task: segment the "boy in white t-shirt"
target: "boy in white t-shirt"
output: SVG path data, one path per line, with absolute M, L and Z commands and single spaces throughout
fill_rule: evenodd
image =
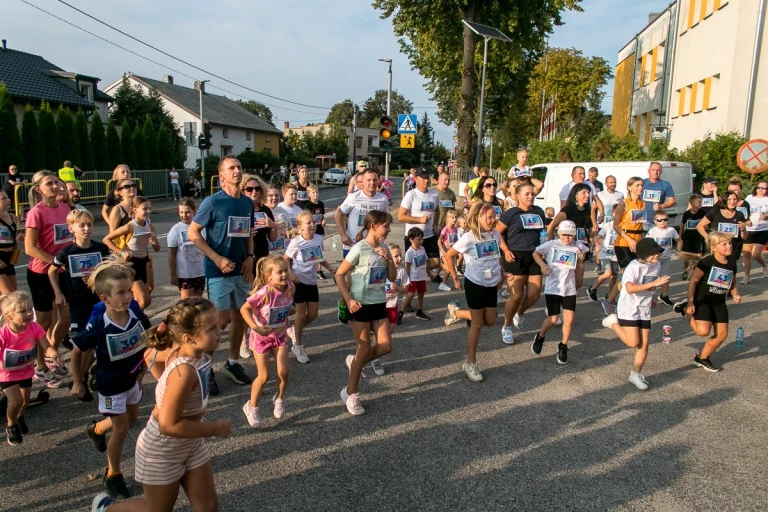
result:
M 665 251 L 659 257 L 660 269 L 660 275 L 670 275 L 670 266 L 671 259 L 677 245 L 677 241 L 680 237 L 676 229 L 669 226 L 669 216 L 667 212 L 663 210 L 655 211 L 654 218 L 654 227 L 649 230 L 646 236 L 654 239 L 659 246 Z M 674 302 L 669 297 L 669 282 L 661 285 L 661 292 L 659 298 L 666 305 L 673 306 Z
M 407 234 L 411 245 L 406 252 L 405 259 L 405 269 L 410 281 L 407 293 L 403 302 L 401 313 L 411 311 L 411 301 L 414 295 L 417 294 L 417 301 L 416 318 L 422 320 L 431 320 L 431 318 L 423 312 L 424 296 L 426 291 L 427 271 L 427 255 L 423 245 L 424 233 L 419 227 L 412 227 Z
M 576 242 L 575 238 L 577 231 L 576 225 L 571 221 L 566 220 L 558 224 L 557 232 L 560 240 L 551 240 L 537 247 L 533 254 L 534 259 L 542 269 L 542 273 L 546 278 L 544 290 L 546 303 L 547 315 L 530 348 L 536 356 L 541 353 L 546 333 L 557 323 L 561 308 L 563 313 L 562 332 L 562 340 L 558 347 L 557 362 L 562 365 L 567 363 L 567 346 L 574 321 L 577 292 L 575 274 L 576 266 L 578 261 L 583 261 L 589 248 L 581 242 Z
M 604 223 L 595 238 L 596 248 L 599 256 L 599 260 L 604 268 L 603 272 L 591 286 L 587 288 L 587 296 L 592 301 L 598 301 L 597 290 L 605 281 L 609 281 L 608 290 L 611 290 L 615 286 L 620 270 L 614 248 L 614 243 L 617 237 L 617 235 L 611 223 Z
M 285 183 L 282 187 L 281 192 L 283 196 L 283 201 L 276 206 L 273 212 L 276 221 L 282 220 L 286 226 L 287 232 L 287 238 L 294 238 L 298 232 L 297 227 L 297 216 L 303 210 L 296 205 L 297 199 L 297 186 L 293 183 Z

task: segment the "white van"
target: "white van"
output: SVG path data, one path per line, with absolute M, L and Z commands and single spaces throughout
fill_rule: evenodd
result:
M 638 161 L 636 162 L 574 162 L 538 164 L 532 167 L 534 177 L 544 182 L 544 186 L 540 194 L 535 200 L 535 204 L 542 208 L 553 207 L 556 213 L 560 211 L 560 200 L 559 195 L 564 185 L 571 181 L 571 172 L 576 165 L 584 168 L 586 175 L 589 168 L 595 167 L 599 170 L 598 180 L 604 183 L 607 176 L 614 176 L 617 182 L 616 190 L 627 196 L 627 181 L 633 177 L 648 178 L 648 171 L 651 161 Z M 670 221 L 669 226 L 679 226 L 683 214 L 688 207 L 688 202 L 693 189 L 693 180 L 694 176 L 692 167 L 690 163 L 662 161 L 662 172 L 661 179 L 669 181 L 675 193 L 676 204 L 668 210 Z

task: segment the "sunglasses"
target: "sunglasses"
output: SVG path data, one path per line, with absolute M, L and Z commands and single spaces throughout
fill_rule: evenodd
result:
M 660 222 L 668 222 L 669 219 L 667 218 L 658 218 L 656 219 L 655 220 L 655 221 Z
M 260 187 L 245 187 L 244 190 L 249 193 L 253 193 L 255 191 L 259 191 L 261 190 Z
M 126 184 L 122 186 L 118 189 L 121 190 L 135 188 L 136 188 L 136 185 L 134 184 Z
M 765 190 L 768 189 L 768 187 L 757 187 L 757 189 Z
M 497 187 L 497 184 L 495 183 L 485 183 L 484 186 L 484 188 L 488 188 Z

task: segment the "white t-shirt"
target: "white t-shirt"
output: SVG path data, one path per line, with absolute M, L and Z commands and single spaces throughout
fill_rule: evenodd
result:
M 403 266 L 398 266 L 395 284 L 388 280 L 386 282 L 386 286 L 385 290 L 386 296 L 386 308 L 395 308 L 398 304 L 398 293 L 396 288 L 407 286 L 410 282 L 408 275 Z
M 598 256 L 601 261 L 603 260 L 618 261 L 614 249 L 614 244 L 617 237 L 617 234 L 610 223 L 605 223 L 599 231 L 598 236 L 602 239 L 600 252 Z
M 406 236 L 411 228 L 417 227 L 423 230 L 425 239 L 435 236 L 433 219 L 437 212 L 437 207 L 439 203 L 438 193 L 430 188 L 424 193 L 420 192 L 417 188 L 407 192 L 402 200 L 400 206 L 408 211 L 408 215 L 415 217 L 422 217 L 427 214 L 431 215 L 430 220 L 424 224 L 416 224 L 406 223 L 404 232 Z
M 482 240 L 478 241 L 471 230 L 467 230 L 451 248 L 464 255 L 465 267 L 464 276 L 475 284 L 486 287 L 495 287 L 502 278 L 501 267 L 499 258 L 500 254 L 500 234 L 496 231 L 480 233 Z
M 410 265 L 410 272 L 409 277 L 411 281 L 427 281 L 427 256 L 423 246 L 417 250 L 412 247 L 409 247 L 405 255 L 404 262 Z
M 572 181 L 563 186 L 559 195 L 559 199 L 562 201 L 567 201 L 569 195 L 571 190 L 576 184 Z M 582 182 L 590 187 L 590 204 L 592 200 L 596 193 L 594 186 L 590 182 L 585 180 L 586 181 Z
M 364 191 L 356 191 L 346 197 L 339 207 L 342 213 L 348 217 L 346 233 L 354 242 L 359 232 L 364 228 L 364 221 L 365 217 L 369 211 L 389 211 L 389 203 L 387 198 L 384 194 L 377 192 L 371 197 L 367 196 Z M 343 248 L 347 249 L 346 244 Z
M 749 219 L 752 223 L 752 227 L 747 227 L 747 231 L 768 231 L 768 221 L 759 220 L 759 215 L 763 215 L 768 214 L 768 196 L 760 197 L 754 196 L 750 196 L 745 199 L 750 204 L 750 214 Z
M 671 258 L 676 246 L 675 243 L 679 238 L 678 231 L 671 227 L 659 228 L 655 227 L 655 226 L 648 231 L 646 236 L 655 240 L 658 245 L 664 249 L 664 252 L 660 255 L 660 259 L 667 260 Z
M 280 202 L 273 211 L 275 221 L 278 221 L 279 216 L 285 224 L 287 229 L 295 229 L 297 226 L 296 216 L 303 210 L 295 204 L 291 206 L 286 205 L 285 202 Z
M 623 201 L 625 195 L 617 191 L 611 193 L 605 190 L 598 193 L 597 196 L 604 205 L 604 223 L 608 223 L 613 222 L 613 210 L 615 205 Z
M 320 262 L 325 261 L 323 238 L 321 235 L 315 234 L 312 239 L 308 240 L 301 235 L 297 236 L 291 240 L 284 254 L 292 259 L 291 267 L 299 282 L 306 285 L 316 285 L 317 281 L 317 272 Z
M 625 269 L 622 278 L 622 286 L 617 305 L 617 314 L 618 318 L 626 320 L 650 320 L 651 316 L 651 304 L 654 291 L 653 289 L 638 293 L 627 293 L 626 283 L 641 284 L 653 281 L 659 277 L 660 267 L 659 263 L 648 264 L 634 259 Z
M 589 251 L 588 247 L 579 242 L 575 242 L 570 245 L 566 245 L 557 240 L 551 240 L 535 248 L 536 252 L 542 254 L 550 269 L 550 274 L 546 277 L 544 293 L 551 295 L 557 295 L 563 297 L 572 296 L 577 294 L 575 282 L 575 270 L 578 259 L 579 252 L 585 253 Z
M 178 172 L 174 171 L 172 171 L 169 173 L 170 179 L 170 183 L 173 184 L 178 184 L 179 182 L 179 176 Z
M 177 277 L 187 279 L 205 276 L 204 267 L 204 255 L 190 239 L 188 235 L 189 225 L 182 222 L 177 222 L 169 231 L 167 237 L 167 243 L 169 248 L 177 248 L 176 261 L 176 273 Z M 205 238 L 205 228 L 202 231 L 202 237 Z

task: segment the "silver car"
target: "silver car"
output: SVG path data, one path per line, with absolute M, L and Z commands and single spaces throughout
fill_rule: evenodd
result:
M 344 169 L 336 168 L 331 168 L 324 172 L 323 183 L 329 185 L 347 185 L 351 179 L 351 175 L 350 171 Z

